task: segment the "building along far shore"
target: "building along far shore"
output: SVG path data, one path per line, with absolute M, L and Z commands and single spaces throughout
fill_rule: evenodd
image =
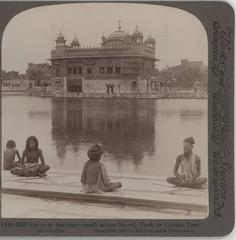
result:
M 61 31 L 55 41 L 56 43 L 54 48 L 51 52 L 51 66 L 48 62 L 42 63 L 29 63 L 26 72 L 24 79 L 22 80 L 16 71 L 8 72 L 2 71 L 2 92 L 15 92 L 19 91 L 32 95 L 70 97 L 86 97 L 111 98 L 115 97 L 124 98 L 207 98 L 208 72 L 208 67 L 201 61 L 190 61 L 187 59 L 182 59 L 180 65 L 166 68 L 159 71 L 156 66 L 158 60 L 156 56 L 156 40 L 150 35 L 145 39 L 142 32 L 136 27 L 132 34 L 123 31 L 119 23 L 118 29 L 106 37 L 102 34 L 100 46 L 96 47 L 82 47 L 76 35 L 70 44 L 66 44 L 66 40 Z
M 56 40 L 56 46 L 51 52 L 52 76 L 52 85 L 55 94 L 59 94 L 66 95 L 72 93 L 115 94 L 128 94 L 133 93 L 148 94 L 155 81 L 151 82 L 155 69 L 155 63 L 157 60 L 155 56 L 155 40 L 149 35 L 148 39 L 144 39 L 143 33 L 139 31 L 137 27 L 131 35 L 123 30 L 119 24 L 118 29 L 109 35 L 108 37 L 102 36 L 101 46 L 97 47 L 81 47 L 80 43 L 76 36 L 70 45 L 67 45 L 63 34 L 60 32 Z

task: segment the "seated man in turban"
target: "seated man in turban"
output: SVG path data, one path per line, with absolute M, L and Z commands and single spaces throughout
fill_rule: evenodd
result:
M 184 153 L 182 154 L 177 157 L 176 162 L 174 169 L 174 173 L 175 177 L 171 177 L 167 178 L 167 182 L 175 185 L 181 187 L 200 188 L 207 182 L 207 178 L 200 177 L 201 172 L 200 161 L 200 157 L 196 154 L 193 151 L 193 144 L 195 144 L 194 138 L 190 137 L 188 138 L 187 138 L 183 141 L 183 145 Z
M 87 193 L 101 193 L 109 191 L 111 191 L 114 189 L 122 187 L 120 182 L 110 182 L 110 180 L 106 171 L 104 164 L 100 162 L 101 157 L 104 152 L 104 150 L 98 145 L 94 145 L 89 149 L 87 154 L 89 158 L 89 159 L 84 165 L 81 177 L 81 181 L 83 185 L 83 191 Z

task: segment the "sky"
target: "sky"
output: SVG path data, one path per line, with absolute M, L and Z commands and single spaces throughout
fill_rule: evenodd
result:
M 207 66 L 208 58 L 207 37 L 204 27 L 196 17 L 185 11 L 176 8 L 144 4 L 124 3 L 79 3 L 75 4 L 64 4 L 39 7 L 27 10 L 15 16 L 9 23 L 4 31 L 2 47 L 2 69 L 8 71 L 15 70 L 21 73 L 25 73 L 28 63 L 45 63 L 50 57 L 50 52 L 55 46 L 55 40 L 60 30 L 65 37 L 69 45 L 76 34 L 82 47 L 91 46 L 100 46 L 102 33 L 107 36 L 118 28 L 118 22 L 121 21 L 121 28 L 131 34 L 135 29 L 136 25 L 141 32 L 143 32 L 145 38 L 150 34 L 156 39 L 156 57 L 161 61 L 157 64 L 159 69 L 180 64 L 181 59 L 187 59 L 195 61 L 203 61 Z

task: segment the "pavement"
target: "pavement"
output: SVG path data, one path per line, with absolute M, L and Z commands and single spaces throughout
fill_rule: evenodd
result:
M 83 217 L 106 218 L 117 216 L 121 218 L 178 218 L 187 218 L 202 219 L 208 217 L 208 188 L 200 189 L 178 188 L 171 185 L 166 182 L 166 177 L 136 176 L 138 175 L 129 176 L 114 174 L 110 174 L 111 181 L 118 181 L 122 182 L 122 188 L 101 194 L 87 194 L 82 192 L 82 186 L 80 182 L 80 173 L 72 171 L 54 171 L 50 170 L 47 177 L 42 178 L 36 177 L 20 177 L 12 175 L 7 171 L 2 171 L 2 191 L 5 197 L 2 198 L 2 217 L 36 217 L 33 215 L 52 217 L 63 217 L 67 216 L 73 218 Z M 10 206 L 15 206 L 14 202 L 16 198 L 23 199 L 22 208 L 18 206 L 15 210 Z M 57 201 L 65 203 L 66 208 L 61 208 Z M 40 208 L 40 204 L 30 204 L 38 201 L 44 206 Z M 73 209 L 80 209 L 79 213 Z M 23 204 L 26 200 L 29 204 Z

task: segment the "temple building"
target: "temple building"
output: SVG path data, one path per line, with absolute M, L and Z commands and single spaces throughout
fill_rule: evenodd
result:
M 154 72 L 156 59 L 155 54 L 155 40 L 150 34 L 144 41 L 144 35 L 136 28 L 132 34 L 129 34 L 121 28 L 119 23 L 118 29 L 112 33 L 107 37 L 103 35 L 101 39 L 102 41 L 100 47 L 82 47 L 77 37 L 74 38 L 70 45 L 67 45 L 63 34 L 60 32 L 56 40 L 56 46 L 51 52 L 52 74 L 52 79 L 54 91 L 64 94 L 71 92 L 74 93 L 114 93 L 118 94 L 125 93 L 148 93 L 151 84 L 151 80 Z

